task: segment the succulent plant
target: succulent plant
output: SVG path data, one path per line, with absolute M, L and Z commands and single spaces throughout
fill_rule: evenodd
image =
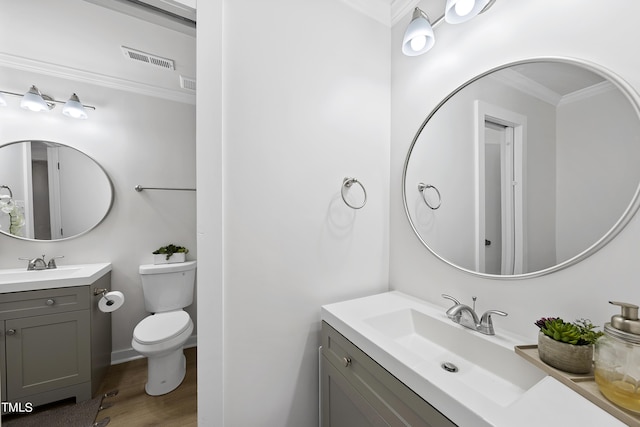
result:
M 173 244 L 170 244 L 165 246 L 161 247 L 153 252 L 151 253 L 154 254 L 165 254 L 166 256 L 166 260 L 169 260 L 171 256 L 175 253 L 188 253 L 189 251 L 188 249 L 182 246 L 177 246 Z
M 575 345 L 587 345 L 594 344 L 603 332 L 593 330 L 596 328 L 588 319 L 579 319 L 572 323 L 568 323 L 560 318 L 551 318 L 542 318 L 535 322 L 535 325 L 539 327 L 542 333 L 557 341 Z

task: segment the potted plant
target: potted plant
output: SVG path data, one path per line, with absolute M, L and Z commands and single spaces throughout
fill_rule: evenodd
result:
M 593 345 L 603 333 L 595 330 L 595 326 L 588 320 L 582 319 L 569 323 L 560 318 L 542 318 L 534 323 L 541 329 L 538 336 L 538 352 L 541 360 L 551 366 L 570 373 L 581 374 L 589 373 L 592 369 L 593 357 Z
M 181 262 L 185 262 L 186 258 L 186 254 L 190 251 L 183 246 L 179 246 L 172 244 L 168 244 L 170 245 L 163 246 L 152 252 L 154 256 L 154 264 L 175 263 Z

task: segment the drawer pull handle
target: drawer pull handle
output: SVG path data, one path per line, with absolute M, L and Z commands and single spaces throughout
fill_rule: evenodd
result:
M 345 367 L 349 367 L 351 365 L 352 361 L 350 357 L 345 357 L 344 356 L 343 361 Z
M 8 331 L 7 329 L 6 335 L 14 335 L 16 334 L 16 330 L 14 329 L 9 329 Z
M 46 301 L 46 305 L 51 306 L 55 304 L 55 300 L 53 299 L 47 299 Z

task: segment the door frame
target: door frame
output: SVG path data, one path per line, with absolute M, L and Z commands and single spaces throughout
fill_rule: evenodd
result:
M 513 129 L 513 153 L 514 161 L 513 180 L 512 184 L 514 189 L 513 205 L 514 239 L 506 245 L 503 242 L 503 252 L 509 246 L 514 253 L 513 271 L 509 272 L 503 271 L 503 274 L 521 274 L 527 271 L 527 265 L 526 198 L 526 150 L 527 120 L 526 116 L 504 108 L 479 100 L 474 100 L 474 125 L 476 181 L 475 202 L 475 245 L 476 249 L 475 254 L 476 271 L 484 273 L 485 267 L 485 168 L 485 122 L 489 121 Z

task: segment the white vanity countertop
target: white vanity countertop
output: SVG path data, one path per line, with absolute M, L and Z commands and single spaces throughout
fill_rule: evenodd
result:
M 27 271 L 26 268 L 14 269 L 4 269 L 0 270 L 0 294 L 4 293 L 56 288 L 89 285 L 113 269 L 111 263 L 97 263 L 95 264 L 65 265 L 60 265 L 55 269 L 39 270 Z
M 445 314 L 446 309 L 399 292 L 395 291 L 323 306 L 320 317 L 456 424 L 462 426 L 538 427 L 542 426 L 596 425 L 601 427 L 626 425 L 515 354 L 515 345 L 532 344 L 524 339 L 496 328 L 496 336 L 488 336 L 453 323 Z M 442 361 L 453 361 L 461 370 L 453 374 L 445 371 L 439 366 Z

